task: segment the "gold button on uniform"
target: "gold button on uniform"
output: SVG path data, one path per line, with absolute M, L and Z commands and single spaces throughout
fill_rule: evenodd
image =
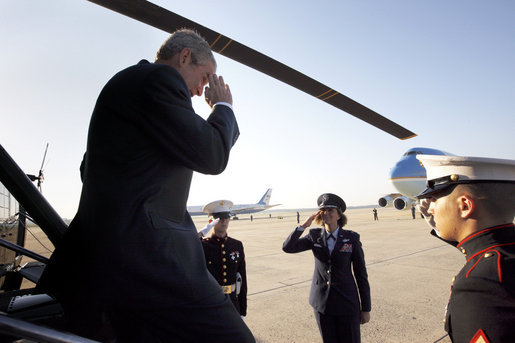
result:
M 486 258 L 490 257 L 494 254 L 490 253 L 485 253 L 484 256 Z
M 225 284 L 227 281 L 227 279 L 224 278 L 223 281 Z
M 227 269 L 227 266 L 225 265 L 223 265 L 223 269 Z
M 222 244 L 221 247 L 224 248 L 224 244 Z
M 461 247 L 460 249 L 462 253 L 466 255 L 466 251 L 464 247 Z
M 225 272 L 223 272 L 223 275 L 226 276 L 228 274 Z
M 222 261 L 225 262 L 226 262 L 226 258 L 223 258 Z
M 224 256 L 226 252 L 224 251 L 222 251 L 222 253 Z

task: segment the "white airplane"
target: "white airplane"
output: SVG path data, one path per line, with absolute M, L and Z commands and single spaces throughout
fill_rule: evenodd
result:
M 379 207 L 391 207 L 392 205 L 399 210 L 404 210 L 409 208 L 418 202 L 415 196 L 424 190 L 426 186 L 426 170 L 415 156 L 419 154 L 434 155 L 453 155 L 440 150 L 429 148 L 416 147 L 408 150 L 396 164 L 391 168 L 389 180 L 399 193 L 392 193 L 381 197 L 378 201 Z
M 239 214 L 248 214 L 263 211 L 272 207 L 280 205 L 280 204 L 269 205 L 270 200 L 272 191 L 270 187 L 256 204 L 243 204 L 237 205 L 239 204 L 234 205 L 231 209 L 231 213 L 235 216 Z M 191 216 L 200 215 L 204 215 L 209 214 L 202 211 L 204 206 L 188 206 L 187 209 Z

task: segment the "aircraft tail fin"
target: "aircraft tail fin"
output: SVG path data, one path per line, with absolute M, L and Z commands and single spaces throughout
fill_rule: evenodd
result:
M 262 197 L 259 201 L 258 204 L 268 206 L 270 201 L 272 190 L 273 189 L 269 188 Z

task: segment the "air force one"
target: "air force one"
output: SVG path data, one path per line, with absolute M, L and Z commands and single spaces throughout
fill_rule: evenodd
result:
M 247 214 L 259 212 L 280 205 L 280 204 L 269 205 L 270 200 L 272 191 L 270 187 L 256 204 L 244 204 L 234 205 L 231 209 L 231 213 L 235 216 L 239 214 Z M 206 215 L 209 213 L 203 212 L 203 206 L 188 206 L 187 209 L 191 216 L 200 215 Z
M 419 154 L 434 155 L 453 155 L 440 150 L 429 148 L 416 147 L 408 150 L 390 171 L 389 180 L 399 193 L 394 193 L 383 196 L 378 201 L 379 207 L 394 207 L 399 210 L 404 210 L 409 208 L 418 202 L 415 196 L 424 190 L 426 186 L 426 170 L 415 156 Z

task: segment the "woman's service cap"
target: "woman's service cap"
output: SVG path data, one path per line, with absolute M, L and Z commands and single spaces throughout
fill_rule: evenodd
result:
M 321 209 L 328 208 L 339 208 L 344 213 L 346 209 L 346 205 L 343 199 L 336 195 L 331 193 L 325 193 L 321 195 L 320 195 L 317 200 L 318 207 Z
M 440 191 L 457 184 L 494 182 L 497 183 L 515 183 L 515 160 L 475 157 L 435 155 L 416 155 L 417 158 L 426 170 L 426 179 L 427 177 L 426 189 L 416 196 L 419 199 L 427 198 Z

